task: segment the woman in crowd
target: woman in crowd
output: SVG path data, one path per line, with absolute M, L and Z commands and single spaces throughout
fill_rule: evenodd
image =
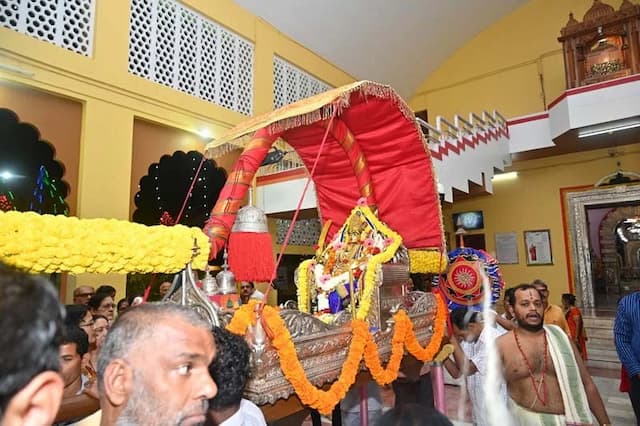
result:
M 117 314 L 120 315 L 126 311 L 129 307 L 129 301 L 126 299 L 128 298 L 123 298 L 119 300 L 117 304 Z
M 92 314 L 97 315 L 101 315 L 107 318 L 110 323 L 114 320 L 114 315 L 115 307 L 114 299 L 108 294 L 104 292 L 96 292 L 96 294 L 89 300 L 88 305 L 91 310 Z
M 587 339 L 582 316 L 580 309 L 575 306 L 576 299 L 575 295 L 568 293 L 562 294 L 562 303 L 566 318 L 570 331 L 570 336 L 574 342 L 583 359 L 587 361 L 587 354 L 586 343 Z
M 95 351 L 92 352 L 92 359 L 95 353 L 97 360 L 97 354 L 103 343 L 105 339 L 110 326 L 109 322 L 106 317 L 98 314 L 93 317 L 94 324 L 93 325 L 93 329 L 95 333 L 95 339 L 96 343 L 95 347 Z

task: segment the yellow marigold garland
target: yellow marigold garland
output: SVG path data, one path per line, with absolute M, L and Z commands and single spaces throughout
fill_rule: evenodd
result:
M 280 360 L 280 365 L 284 375 L 292 385 L 303 404 L 316 408 L 323 413 L 330 413 L 333 408 L 344 396 L 354 382 L 364 350 L 367 341 L 361 335 L 354 335 L 349 348 L 348 354 L 339 377 L 327 391 L 320 390 L 307 380 L 304 370 L 297 356 L 289 331 L 275 309 L 265 306 L 263 313 L 265 320 L 274 333 L 272 343 L 278 352 Z
M 324 414 L 328 414 L 345 395 L 354 382 L 360 367 L 360 361 L 364 357 L 365 363 L 375 380 L 382 386 L 396 379 L 405 348 L 420 361 L 430 361 L 437 353 L 440 347 L 445 327 L 447 311 L 446 305 L 440 295 L 436 295 L 437 307 L 433 324 L 434 330 L 429 343 L 425 348 L 421 347 L 413 332 L 413 325 L 408 315 L 403 310 L 394 315 L 395 328 L 392 340 L 391 358 L 384 369 L 379 359 L 377 344 L 368 331 L 368 324 L 361 320 L 353 320 L 351 324 L 353 336 L 345 362 L 338 378 L 327 391 L 320 390 L 309 382 L 299 360 L 290 334 L 277 309 L 264 305 L 263 316 L 274 336 L 272 343 L 279 356 L 281 369 L 302 402 Z M 235 314 L 227 329 L 237 334 L 244 334 L 250 323 L 255 323 L 255 303 L 242 306 Z
M 445 271 L 448 263 L 448 257 L 445 251 L 441 252 L 437 250 L 431 250 L 409 249 L 410 271 L 413 273 L 429 273 L 433 274 Z
M 392 243 L 379 253 L 373 256 L 368 260 L 364 277 L 364 290 L 360 300 L 360 304 L 356 312 L 356 318 L 362 320 L 366 319 L 370 309 L 371 303 L 371 299 L 376 287 L 375 283 L 377 275 L 382 264 L 391 260 L 402 243 L 402 237 L 380 221 L 367 206 L 356 207 L 362 210 L 368 220 L 372 222 L 377 230 L 382 231 L 387 237 L 391 239 Z
M 392 349 L 390 358 L 385 369 L 382 364 L 379 358 L 378 346 L 373 338 L 369 338 L 365 352 L 365 363 L 372 376 L 377 383 L 383 386 L 391 382 L 396 379 L 404 353 L 404 342 L 406 338 L 406 333 L 408 329 L 404 318 L 409 318 L 405 315 L 402 320 L 395 323 L 394 334 L 392 338 Z
M 82 219 L 57 215 L 41 215 L 34 212 L 0 212 L 0 259 L 8 264 L 37 273 L 69 272 L 74 274 L 85 273 L 141 273 L 158 272 L 173 273 L 181 270 L 192 260 L 194 239 L 200 251 L 192 263 L 195 269 L 202 269 L 206 266 L 210 249 L 208 237 L 199 229 L 178 225 L 170 227 L 164 226 L 147 226 L 117 219 Z
M 309 270 L 310 266 L 314 263 L 313 259 L 309 259 L 300 263 L 300 264 L 297 270 L 297 279 L 296 283 L 297 287 L 297 293 L 298 309 L 303 312 L 309 313 L 310 311 L 309 302 L 310 298 L 309 289 Z

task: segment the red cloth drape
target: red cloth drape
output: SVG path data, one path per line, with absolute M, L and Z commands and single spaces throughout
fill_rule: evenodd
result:
M 414 122 L 408 120 L 394 104 L 388 100 L 370 97 L 366 99 L 358 93 L 353 93 L 350 106 L 339 117 L 353 133 L 366 157 L 379 210 L 379 217 L 394 230 L 402 235 L 405 245 L 409 248 L 442 247 L 442 226 L 439 202 L 430 155 L 425 149 Z M 328 238 L 341 226 L 360 196 L 353 170 L 342 147 L 330 135 L 313 179 L 315 185 L 322 219 L 334 221 Z M 308 169 L 310 169 L 325 130 L 317 124 L 288 130 L 283 133 L 283 138 L 298 152 Z

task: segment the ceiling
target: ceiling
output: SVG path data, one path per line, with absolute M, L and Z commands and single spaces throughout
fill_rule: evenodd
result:
M 444 1 L 428 0 L 328 0 L 314 1 L 292 0 L 233 0 L 240 6 L 268 22 L 281 32 L 338 67 L 358 80 L 367 79 L 391 85 L 406 99 L 410 98 L 424 81 L 452 54 L 482 31 L 529 0 L 448 0 Z M 520 161 L 608 147 L 616 152 L 624 145 L 638 143 L 640 128 L 618 133 L 579 140 L 577 131 L 570 131 L 554 140 L 557 146 L 514 155 L 513 160 Z M 471 185 L 469 194 L 459 192 L 453 196 L 457 200 L 488 194 L 482 185 Z M 290 211 L 280 217 L 290 217 Z M 306 213 L 312 217 L 316 210 Z
M 446 59 L 480 32 L 528 0 L 484 0 L 480 1 L 458 0 L 403 0 L 399 1 L 379 0 L 329 0 L 313 1 L 291 0 L 234 0 L 237 4 L 265 20 L 283 33 L 340 68 L 358 80 L 367 79 L 391 85 L 406 99 L 413 95 L 421 83 Z

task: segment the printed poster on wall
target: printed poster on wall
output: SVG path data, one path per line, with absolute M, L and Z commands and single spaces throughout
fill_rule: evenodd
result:
M 534 230 L 532 231 L 524 231 L 525 250 L 527 261 L 527 265 L 548 265 L 553 264 L 550 240 L 550 230 Z
M 519 264 L 519 259 L 517 245 L 517 233 L 513 232 L 506 233 L 495 233 L 496 253 L 496 258 L 500 264 Z

